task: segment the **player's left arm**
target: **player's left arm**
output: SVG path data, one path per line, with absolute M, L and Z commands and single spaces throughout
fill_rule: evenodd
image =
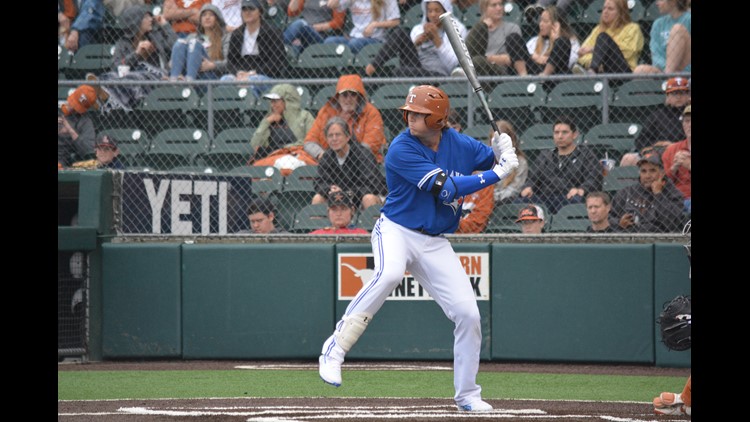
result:
M 417 186 L 420 190 L 428 192 L 446 202 L 451 202 L 460 197 L 477 191 L 500 180 L 498 174 L 492 169 L 479 173 L 466 176 L 450 176 L 448 171 L 439 167 L 415 150 L 405 147 L 398 143 L 392 143 L 391 149 L 386 157 L 386 165 L 401 169 L 400 173 Z M 485 148 L 483 154 L 479 149 L 468 154 L 466 159 L 476 164 L 471 167 L 484 168 L 491 167 L 494 160 L 494 155 L 491 149 L 485 145 L 478 144 Z M 473 152 L 478 155 L 472 156 Z

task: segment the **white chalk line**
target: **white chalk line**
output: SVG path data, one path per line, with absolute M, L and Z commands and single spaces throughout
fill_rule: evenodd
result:
M 615 422 L 660 422 L 655 419 L 622 418 L 608 415 L 580 415 L 576 414 L 558 415 L 550 415 L 542 409 L 507 409 L 497 408 L 489 412 L 460 412 L 452 405 L 434 405 L 432 406 L 229 406 L 207 407 L 183 406 L 164 408 L 160 409 L 140 406 L 118 408 L 116 412 L 58 413 L 59 417 L 115 415 L 192 417 L 207 416 L 248 417 L 247 422 L 299 422 L 317 420 L 352 418 L 364 418 L 385 420 L 418 418 L 439 420 L 444 418 L 459 419 L 465 418 L 478 419 L 508 418 L 521 419 L 563 419 L 570 418 L 600 420 Z

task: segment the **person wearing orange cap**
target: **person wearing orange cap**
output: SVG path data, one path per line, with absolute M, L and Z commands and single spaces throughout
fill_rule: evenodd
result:
M 545 224 L 545 218 L 543 209 L 537 205 L 533 204 L 529 204 L 521 209 L 519 212 L 519 216 L 516 222 L 520 224 L 522 234 L 542 234 Z
M 620 166 L 635 166 L 642 155 L 652 149 L 656 149 L 661 154 L 669 144 L 686 139 L 681 118 L 684 109 L 691 101 L 691 80 L 683 77 L 674 77 L 667 80 L 665 88 L 665 102 L 646 118 L 641 131 L 634 141 L 636 152 L 626 154 L 621 158 Z
M 357 74 L 346 74 L 338 78 L 335 92 L 330 98 L 319 110 L 313 123 L 304 140 L 304 150 L 318 161 L 329 147 L 324 132 L 324 127 L 330 118 L 334 116 L 342 117 L 349 125 L 353 140 L 366 146 L 370 149 L 378 163 L 383 163 L 384 158 L 383 153 L 386 141 L 383 129 L 384 125 L 380 111 L 374 104 L 370 102 L 361 77 Z
M 96 107 L 97 94 L 94 88 L 89 85 L 81 85 L 72 92 L 58 110 L 58 163 L 65 167 L 69 167 L 73 162 L 90 157 L 94 152 L 94 145 L 96 134 L 93 121 L 87 112 L 92 107 Z

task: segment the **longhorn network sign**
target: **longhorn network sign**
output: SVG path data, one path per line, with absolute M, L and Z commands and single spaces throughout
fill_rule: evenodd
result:
M 352 300 L 362 287 L 366 283 L 375 275 L 373 253 L 339 253 L 338 258 L 338 300 Z M 456 253 L 465 270 L 478 301 L 488 301 L 490 297 L 489 253 L 483 252 L 479 253 Z M 434 300 L 412 275 L 407 270 L 400 283 L 389 296 L 386 300 Z

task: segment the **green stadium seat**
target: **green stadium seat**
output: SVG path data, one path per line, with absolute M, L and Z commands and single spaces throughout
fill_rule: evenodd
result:
M 563 206 L 552 216 L 548 232 L 585 232 L 586 228 L 590 225 L 588 218 L 586 203 L 577 203 L 575 204 L 568 204 Z
M 375 224 L 380 217 L 382 205 L 373 205 L 361 211 L 357 215 L 356 222 L 356 226 L 363 228 L 369 231 L 372 231 Z
M 504 119 L 509 121 L 513 124 L 517 131 L 522 132 L 539 121 L 537 115 L 539 108 L 545 105 L 547 94 L 541 83 L 536 82 L 514 81 L 499 83 L 487 97 L 488 104 L 492 111 L 496 119 Z M 486 115 L 483 119 L 487 120 Z
M 484 143 L 488 142 L 489 135 L 492 128 L 490 124 L 474 124 L 473 126 L 465 128 L 462 131 L 463 134 L 470 136 Z
M 296 212 L 294 216 L 294 220 L 291 228 L 289 231 L 293 233 L 308 233 L 314 230 L 331 226 L 328 216 L 328 204 L 311 204 L 303 207 Z
M 155 86 L 139 106 L 134 110 L 137 121 L 142 123 L 144 129 L 152 133 L 169 128 L 185 128 L 194 127 L 192 116 L 188 113 L 198 108 L 200 98 L 196 90 L 190 87 L 178 85 Z
M 464 10 L 461 16 L 461 21 L 469 31 L 473 26 L 475 24 L 481 20 L 481 11 L 479 7 L 479 2 L 476 2 Z
M 343 74 L 348 73 L 352 70 L 354 55 L 348 46 L 343 44 L 329 44 L 322 43 L 318 44 L 312 44 L 305 48 L 299 56 L 295 67 L 298 72 L 298 77 L 309 78 L 337 78 Z
M 142 164 L 154 170 L 168 170 L 180 166 L 203 165 L 202 158 L 204 154 L 208 151 L 210 144 L 210 138 L 206 132 L 198 128 L 173 128 L 164 130 L 156 134 L 153 138 L 150 146 L 143 157 Z
M 336 92 L 335 89 L 335 85 L 327 85 L 316 92 L 313 97 L 309 108 L 313 111 L 314 116 Z
M 623 155 L 634 150 L 635 146 L 634 142 L 641 130 L 641 125 L 633 123 L 610 123 L 597 125 L 588 130 L 582 138 L 581 145 L 585 145 L 589 147 L 599 159 L 607 157 L 613 159 L 619 163 Z
M 625 82 L 615 90 L 610 103 L 610 122 L 628 122 L 643 121 L 665 102 L 665 93 L 662 80 L 650 79 L 636 79 Z
M 421 2 L 418 2 L 409 8 L 401 17 L 401 23 L 400 25 L 410 31 L 416 25 L 422 22 L 422 17 L 423 15 Z
M 384 45 L 383 43 L 373 43 L 365 46 L 354 56 L 353 65 L 357 73 L 364 77 L 368 76 L 364 72 L 366 66 L 371 63 L 377 54 Z M 400 61 L 397 54 L 393 54 L 391 58 L 384 63 L 384 65 L 372 76 L 390 76 L 393 69 L 399 66 Z
M 58 45 L 58 74 L 62 73 L 64 75 L 65 70 L 68 68 L 73 57 L 73 53 L 67 50 L 64 46 Z
M 93 73 L 97 75 L 111 70 L 113 63 L 114 50 L 115 48 L 113 44 L 103 43 L 86 44 L 76 51 L 65 70 L 65 73 L 68 79 L 84 79 L 86 73 Z
M 187 109 L 186 112 L 191 115 L 195 125 L 211 133 L 216 134 L 230 128 L 245 127 L 251 123 L 247 112 L 252 104 L 256 103 L 256 99 L 251 90 L 246 87 L 227 85 L 212 86 L 200 99 L 195 109 Z M 211 108 L 212 115 L 208 114 Z
M 204 157 L 205 163 L 209 166 L 220 171 L 225 171 L 246 164 L 252 154 L 252 148 L 250 144 L 250 140 L 255 132 L 255 128 L 250 127 L 244 128 L 231 128 L 224 130 L 214 137 L 213 141 Z
M 275 195 L 278 199 L 278 205 L 277 207 L 279 220 L 285 227 L 290 228 L 293 222 L 293 212 L 308 204 L 310 204 L 315 194 L 314 183 L 318 173 L 318 166 L 307 165 L 295 169 L 292 173 L 285 177 L 282 186 L 282 190 Z
M 282 7 L 275 5 L 267 6 L 262 18 L 263 22 L 267 22 L 271 25 L 276 27 L 282 31 L 285 29 L 288 23 L 288 16 L 286 10 L 286 6 Z
M 564 114 L 576 119 L 576 124 L 581 132 L 597 124 L 602 123 L 601 111 L 603 103 L 608 100 L 609 92 L 606 81 L 594 80 L 566 80 L 558 83 L 548 94 L 546 103 L 540 108 L 542 123 L 553 123 L 559 116 Z
M 279 170 L 270 166 L 266 167 L 260 166 L 249 166 L 246 165 L 233 168 L 227 173 L 234 175 L 244 175 L 250 177 L 252 181 L 252 191 L 255 195 L 267 197 L 272 197 L 281 191 L 283 182 L 283 176 Z
M 639 166 L 627 166 L 623 167 L 617 166 L 608 172 L 608 174 L 603 177 L 602 190 L 613 196 L 621 188 L 632 185 L 639 182 Z
M 304 109 L 310 110 L 312 102 L 312 97 L 309 86 L 305 85 L 297 85 L 296 89 L 300 96 L 300 107 Z

